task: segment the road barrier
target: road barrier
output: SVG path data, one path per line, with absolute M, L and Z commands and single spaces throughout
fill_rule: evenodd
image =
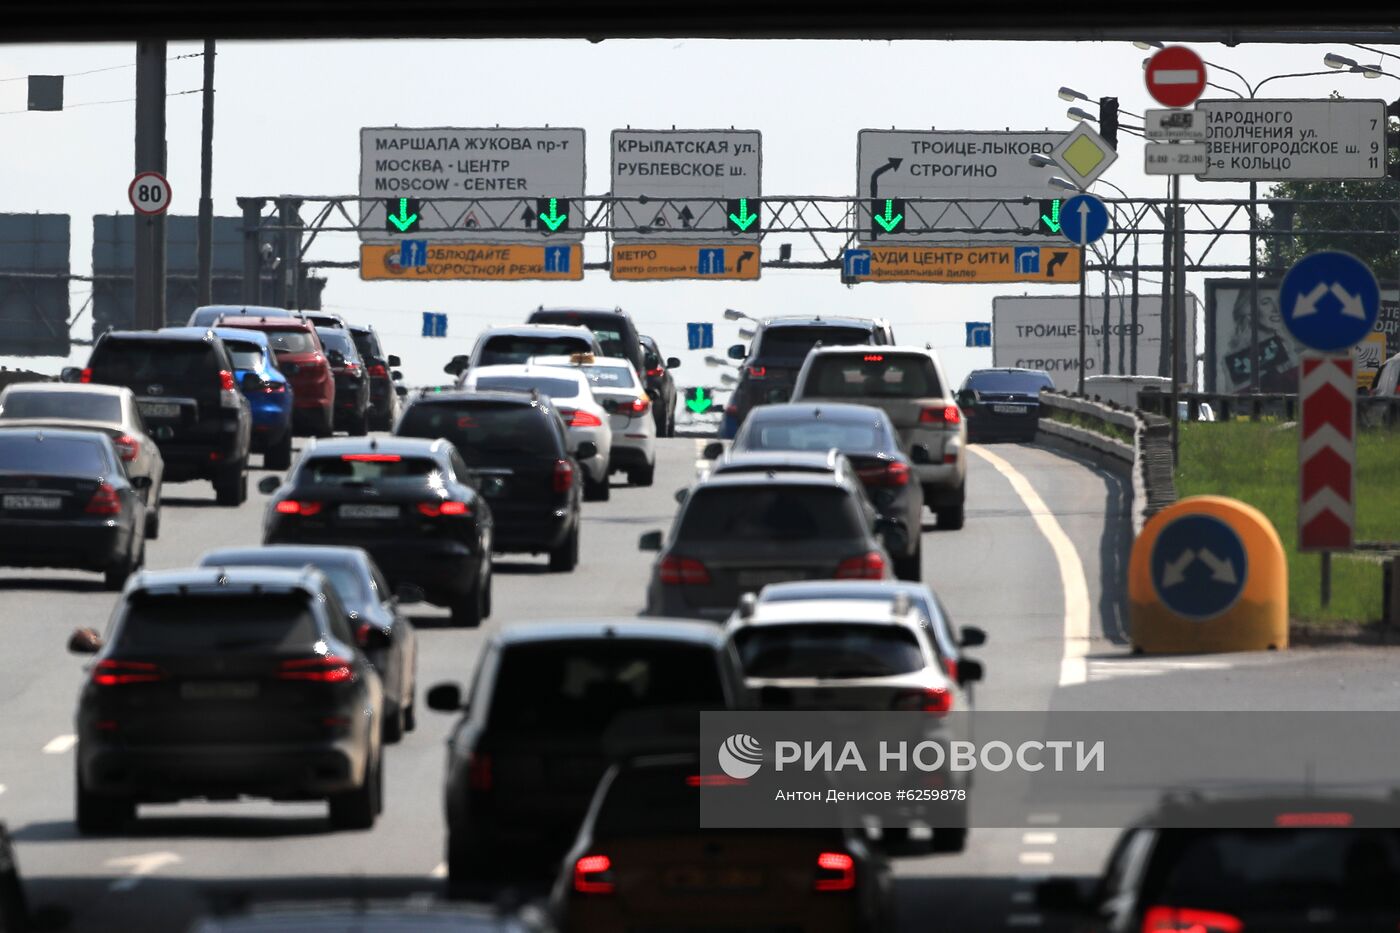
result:
M 1198 421 L 1202 405 L 1209 405 L 1217 421 L 1228 421 L 1245 416 L 1254 422 L 1270 416 L 1283 421 L 1295 421 L 1297 416 L 1297 395 L 1293 393 L 1226 394 L 1216 393 L 1184 392 L 1178 396 L 1186 404 L 1187 410 L 1183 420 Z M 1400 428 L 1400 396 L 1357 396 L 1358 426 L 1369 428 Z M 1170 416 L 1170 394 L 1155 391 L 1143 391 L 1138 394 L 1139 410 L 1162 416 Z

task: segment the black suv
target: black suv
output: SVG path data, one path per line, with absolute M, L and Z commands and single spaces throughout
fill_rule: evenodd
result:
M 466 463 L 476 489 L 488 500 L 497 524 L 493 545 L 497 552 L 548 552 L 551 571 L 571 571 L 579 558 L 582 475 L 578 462 L 569 451 L 565 426 L 557 411 L 531 394 L 504 391 L 455 390 L 443 392 L 425 391 L 411 401 L 395 429 L 397 436 L 448 439 Z
M 720 434 L 721 438 L 732 439 L 750 410 L 759 405 L 789 401 L 799 371 L 809 351 L 816 345 L 892 345 L 896 342 L 890 324 L 882 319 L 810 316 L 771 317 L 760 324 L 747 350 L 741 343 L 729 347 L 728 357 L 743 362 L 740 378 L 725 409 Z
M 619 308 L 607 310 L 546 309 L 542 307 L 530 314 L 527 323 L 584 326 L 593 331 L 603 351 L 603 356 L 627 358 L 640 375 L 645 370 L 644 355 L 637 328 L 627 313 Z
M 655 339 L 643 334 L 640 338 L 643 350 L 644 379 L 647 391 L 653 402 L 653 412 L 658 437 L 674 437 L 677 387 L 670 371 L 682 365 L 680 359 L 675 357 L 663 357 Z
M 64 380 L 125 386 L 135 393 L 141 415 L 162 456 L 166 483 L 208 478 L 213 483 L 219 505 L 236 506 L 246 500 L 252 417 L 250 406 L 235 379 L 235 366 L 224 344 L 210 329 L 173 326 L 157 331 L 110 331 L 99 338 L 84 369 L 64 369 Z M 251 373 L 249 377 L 261 388 L 261 378 Z
M 966 377 L 957 395 L 957 402 L 967 422 L 968 441 L 972 443 L 1006 438 L 1029 441 L 1034 439 L 1038 428 L 1041 390 L 1054 388 L 1052 379 L 1046 371 L 1021 368 L 991 368 L 974 370 Z
M 381 752 L 382 684 L 366 655 L 358 648 L 349 615 L 329 580 L 317 570 L 231 567 L 144 572 L 133 579 L 118 602 L 105 640 L 89 628 L 74 632 L 68 647 L 76 653 L 96 654 L 76 710 L 76 821 L 80 834 L 115 831 L 134 818 L 139 802 L 172 802 L 198 797 L 228 801 L 244 795 L 284 800 L 329 800 L 331 824 L 341 828 L 370 828 L 382 807 Z M 372 627 L 367 642 L 372 647 L 383 635 Z
M 373 327 L 369 325 L 349 325 L 347 328 L 361 356 L 368 373 L 370 388 L 369 411 L 369 426 L 370 430 L 391 431 L 401 409 L 396 381 L 402 377 L 394 368 L 402 365 L 398 355 L 385 354 Z

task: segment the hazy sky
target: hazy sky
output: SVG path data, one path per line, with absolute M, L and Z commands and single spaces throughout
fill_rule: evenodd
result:
M 998 130 L 1072 129 L 1056 89 L 1065 84 L 1090 96 L 1117 95 L 1126 112 L 1154 107 L 1141 78 L 1144 53 L 1129 43 L 757 40 L 435 41 L 223 42 L 218 46 L 213 195 L 216 214 L 237 215 L 237 195 L 346 195 L 356 193 L 361 126 L 583 126 L 588 133 L 587 191 L 599 195 L 608 189 L 610 129 L 738 126 L 762 130 L 765 196 L 853 194 L 857 131 L 863 128 Z M 840 284 L 838 271 L 767 270 L 758 283 L 616 283 L 597 271 L 580 283 L 435 283 L 361 282 L 353 271 L 329 271 L 324 302 L 393 335 L 413 381 L 437 381 L 437 367 L 485 325 L 518 321 L 535 305 L 624 306 L 668 351 L 685 357 L 684 380 L 714 381 L 697 354 L 682 353 L 687 320 L 714 320 L 720 348 L 737 339 L 737 326 L 719 319 L 726 306 L 753 313 L 844 312 L 888 317 L 902 342 L 935 344 L 954 378 L 990 361 L 990 350 L 963 350 L 963 321 L 989 319 L 994 295 L 1023 293 L 1024 286 Z M 73 272 L 90 270 L 92 214 L 130 211 L 125 195 L 133 170 L 133 103 L 77 106 L 134 96 L 133 45 L 0 46 L 0 122 L 9 145 L 0 149 L 0 211 L 73 214 Z M 1256 81 L 1279 72 L 1322 71 L 1322 55 L 1331 49 L 1368 63 L 1380 57 L 1351 47 L 1324 45 L 1199 46 L 1199 53 Z M 200 94 L 169 97 L 166 129 L 175 214 L 196 213 L 199 175 Z M 1270 82 L 1264 96 L 1396 98 L 1395 79 L 1331 74 Z M 1141 140 L 1122 133 L 1119 160 L 1104 177 L 1133 195 L 1162 196 L 1166 181 L 1143 174 Z M 64 113 L 25 113 L 26 74 L 66 74 Z M 202 62 L 192 57 L 168 62 L 168 91 L 198 90 Z M 357 255 L 353 233 L 318 238 L 310 259 L 351 260 Z M 1185 178 L 1187 196 L 1242 197 L 1247 186 Z M 449 339 L 434 341 L 418 337 L 422 310 L 448 312 Z M 795 259 L 821 258 L 799 235 L 766 239 L 766 255 L 775 259 L 779 242 L 793 242 Z M 1217 249 L 1223 260 L 1246 262 L 1246 241 L 1238 237 Z M 600 237 L 585 244 L 588 262 L 606 259 Z M 171 43 L 171 57 L 198 52 L 199 43 Z M 73 310 L 87 298 L 89 286 L 75 283 Z M 1075 293 L 1073 288 L 1044 286 L 1035 293 Z M 1237 87 L 1235 78 L 1216 72 L 1212 80 Z

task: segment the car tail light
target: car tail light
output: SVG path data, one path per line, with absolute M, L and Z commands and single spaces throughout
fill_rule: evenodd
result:
M 115 489 L 110 483 L 102 482 L 97 487 L 85 508 L 86 514 L 107 515 L 115 515 L 121 513 L 121 503 Z
M 1343 811 L 1332 811 L 1330 812 L 1294 812 L 1278 814 L 1275 819 L 1275 825 L 1279 827 L 1297 828 L 1302 827 L 1326 827 L 1333 828 L 1348 827 L 1353 824 L 1354 818 L 1351 813 Z
M 659 568 L 660 582 L 665 585 L 708 585 L 711 581 L 708 570 L 702 562 L 696 559 L 669 555 L 662 559 Z
M 108 659 L 100 661 L 94 666 L 91 681 L 96 686 L 112 686 L 163 681 L 167 675 L 155 664 L 147 662 Z
M 466 503 L 453 500 L 444 500 L 440 501 L 424 502 L 417 504 L 418 511 L 423 515 L 429 517 L 452 516 L 470 516 L 472 513 L 471 509 Z
M 949 690 L 939 687 L 905 692 L 896 697 L 892 704 L 893 709 L 903 711 L 913 711 L 942 714 L 951 710 L 953 706 L 953 695 Z
M 277 677 L 283 680 L 294 680 L 327 683 L 340 683 L 352 680 L 354 675 L 348 660 L 334 655 L 328 655 L 281 661 Z
M 79 380 L 80 383 L 89 384 L 93 382 L 93 372 L 91 368 L 83 368 L 80 373 Z
M 1243 922 L 1234 915 L 1216 911 L 1162 906 L 1151 906 L 1143 914 L 1142 933 L 1241 933 L 1244 928 Z
M 360 371 L 359 363 L 348 361 L 344 365 L 344 370 L 348 375 L 358 376 Z
M 273 394 L 284 393 L 287 387 L 285 382 L 280 382 L 264 380 L 261 392 L 268 394 Z
M 817 891 L 833 892 L 852 891 L 855 887 L 855 862 L 851 855 L 841 852 L 821 852 L 817 859 L 817 872 L 813 887 Z
M 907 464 L 898 461 L 894 461 L 878 466 L 863 468 L 857 471 L 863 483 L 868 486 L 896 487 L 908 485 L 910 478 L 910 471 Z
M 572 427 L 598 427 L 602 425 L 602 420 L 589 412 L 575 409 L 559 408 L 560 414 L 565 417 L 567 426 Z
M 691 787 L 708 787 L 748 785 L 747 779 L 733 778 L 726 774 L 712 774 L 690 775 L 686 777 L 686 786 Z
M 222 370 L 218 372 L 221 407 L 237 407 L 239 402 L 239 395 L 233 373 L 227 370 Z
M 943 459 L 943 463 L 946 465 L 955 464 L 957 461 L 958 455 L 956 451 L 951 452 L 945 452 Z
M 288 515 L 313 516 L 322 511 L 323 503 L 314 501 L 283 500 L 276 503 L 275 511 L 280 514 Z
M 342 461 L 347 462 L 401 462 L 401 456 L 396 454 L 364 453 L 366 454 L 346 454 L 341 457 Z
M 961 423 L 961 411 L 954 405 L 923 409 L 920 414 L 920 423 L 929 424 L 940 424 L 955 425 Z
M 616 892 L 612 874 L 612 863 L 609 856 L 600 854 L 585 855 L 577 860 L 574 867 L 573 884 L 576 893 L 585 894 L 610 894 Z
M 646 413 L 650 407 L 650 400 L 638 397 L 633 399 L 628 402 L 619 402 L 616 409 L 618 413 L 633 416 L 637 416 Z
M 369 375 L 374 378 L 388 378 L 388 371 L 385 365 L 381 364 L 373 364 L 369 369 Z
M 886 569 L 885 559 L 878 551 L 871 551 L 861 555 L 844 560 L 837 566 L 836 579 L 867 579 L 878 580 L 884 578 Z
M 468 757 L 466 778 L 468 788 L 475 791 L 491 791 L 493 784 L 493 772 L 491 755 L 484 753 L 470 753 Z
M 724 412 L 727 415 L 737 415 L 738 411 L 736 404 L 731 403 L 725 407 Z
M 664 375 L 664 368 L 659 367 L 646 370 L 646 375 L 649 377 L 659 377 Z
M 766 378 L 766 366 L 751 366 L 746 367 L 747 373 L 751 378 Z
M 121 460 L 125 462 L 130 462 L 136 459 L 140 451 L 140 445 L 139 440 L 127 434 L 123 434 L 114 440 L 114 445 Z
M 881 354 L 866 354 L 862 356 L 864 362 L 883 362 L 885 357 Z
M 572 486 L 574 478 L 574 470 L 572 465 L 566 460 L 561 459 L 556 461 L 553 473 L 553 491 L 557 493 L 567 492 Z

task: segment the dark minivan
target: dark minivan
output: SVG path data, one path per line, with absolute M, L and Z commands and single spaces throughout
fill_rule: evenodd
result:
M 637 329 L 629 315 L 620 308 L 595 310 L 548 309 L 541 307 L 529 315 L 527 323 L 536 324 L 556 324 L 584 326 L 593 331 L 603 351 L 603 356 L 629 359 L 638 375 L 646 371 L 643 349 Z

